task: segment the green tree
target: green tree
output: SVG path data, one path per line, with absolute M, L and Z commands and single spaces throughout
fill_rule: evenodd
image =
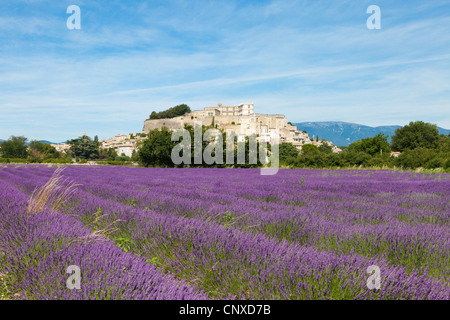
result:
M 426 123 L 422 121 L 417 121 L 415 122 L 411 122 L 407 125 L 401 128 L 396 129 L 391 141 L 391 146 L 393 150 L 402 152 L 406 150 L 413 150 L 417 148 L 423 148 L 434 149 L 438 147 L 439 135 L 439 131 L 436 125 L 430 123 Z
M 70 140 L 67 143 L 71 146 L 70 150 L 74 156 L 78 158 L 87 160 L 91 159 L 91 160 L 99 158 L 99 148 L 100 144 L 96 135 L 93 141 L 88 135 L 84 135 L 78 138 Z
M 150 113 L 149 119 L 159 119 L 159 115 L 156 111 L 152 111 L 151 115 Z
M 47 143 L 43 143 L 39 141 L 35 140 L 34 140 L 32 141 L 31 141 L 28 147 L 28 157 L 31 162 L 41 162 L 45 160 L 62 158 L 62 154 L 56 150 L 56 148 Z
M 305 144 L 302 146 L 301 153 L 304 155 L 311 155 L 320 153 L 320 152 L 317 146 L 312 144 Z
M 378 133 L 375 137 L 371 137 L 356 141 L 349 145 L 348 151 L 352 152 L 364 152 L 372 156 L 378 155 L 383 152 L 387 154 L 390 153 L 391 149 L 388 140 L 388 136 L 382 133 Z
M 28 153 L 26 144 L 27 138 L 26 138 L 22 136 L 11 136 L 9 139 L 1 143 L 0 148 L 0 152 L 2 157 L 7 158 L 19 158 L 23 159 L 27 158 Z
M 139 161 L 143 166 L 147 167 L 151 166 L 166 167 L 174 167 L 174 164 L 171 158 L 171 154 L 172 150 L 176 143 L 171 141 L 171 133 L 166 127 L 162 127 L 161 130 L 155 129 L 149 132 L 147 137 L 144 141 L 138 152 L 138 157 Z
M 318 147 L 318 149 L 319 151 L 326 154 L 330 154 L 333 153 L 332 148 L 327 142 L 323 140 L 322 143 L 323 144 Z
M 363 166 L 367 164 L 372 158 L 368 153 L 360 151 L 348 151 L 343 154 L 343 156 L 347 165 L 354 166 Z
M 99 150 L 99 159 L 104 160 L 110 161 L 114 161 L 117 156 L 118 156 L 117 153 L 114 148 L 109 148 L 107 149 L 103 148 Z
M 398 166 L 408 169 L 414 169 L 419 167 L 430 168 L 434 168 L 439 167 L 444 164 L 439 160 L 438 161 L 434 160 L 433 163 L 427 164 L 431 161 L 437 157 L 437 151 L 434 149 L 428 149 L 419 147 L 412 150 L 407 150 L 403 152 L 399 157 L 394 160 L 394 163 Z
M 181 116 L 187 113 L 191 112 L 191 110 L 189 106 L 185 104 L 181 104 L 163 111 L 159 112 L 158 113 L 154 111 L 150 114 L 149 119 L 153 120 L 154 119 L 162 119 L 173 118 L 179 116 Z
M 262 166 L 259 153 L 260 151 L 260 144 L 257 140 L 256 134 L 250 136 L 246 136 L 244 142 L 236 142 L 234 152 L 234 162 L 233 167 L 242 168 L 254 168 Z M 245 164 L 237 164 L 238 156 L 238 149 L 239 147 L 245 150 L 244 156 L 245 154 Z M 256 150 L 251 149 L 250 146 L 251 142 L 249 140 L 256 141 Z M 250 163 L 250 158 L 252 157 L 256 159 L 256 163 Z M 270 150 L 270 146 L 268 143 L 267 148 L 269 154 Z M 225 151 L 225 146 L 224 149 Z
M 326 158 L 327 156 L 319 151 L 319 149 L 316 145 L 310 144 L 304 144 L 301 151 L 300 155 L 296 159 L 295 161 L 288 161 L 296 167 L 303 168 L 303 167 L 318 168 L 324 167 L 327 163 Z
M 284 142 L 279 145 L 279 159 L 280 163 L 287 163 L 289 158 L 297 158 L 299 154 L 299 153 L 296 147 L 291 143 Z
M 190 151 L 190 164 L 184 163 L 175 166 L 171 158 L 171 154 L 174 147 L 180 143 L 180 141 L 171 142 L 172 133 L 168 129 L 164 127 L 160 130 L 156 129 L 149 132 L 148 137 L 140 146 L 138 153 L 138 158 L 141 165 L 146 166 L 172 167 L 176 166 L 203 167 L 223 167 L 230 166 L 242 168 L 251 168 L 258 167 L 262 165 L 258 155 L 260 145 L 257 141 L 256 146 L 257 149 L 256 154 L 251 153 L 250 146 L 251 143 L 249 137 L 244 138 L 246 140 L 238 143 L 235 137 L 233 146 L 233 164 L 226 164 L 227 160 L 226 158 L 227 150 L 226 141 L 227 143 L 227 135 L 220 129 L 214 129 L 222 134 L 222 146 L 213 149 L 211 155 L 215 157 L 215 151 L 222 149 L 223 153 L 222 164 L 218 163 L 209 164 L 205 163 L 204 153 L 206 149 L 213 141 L 204 141 L 206 131 L 213 128 L 212 126 L 202 126 L 201 130 L 202 140 L 201 147 L 202 163 L 195 163 L 195 149 L 194 144 L 195 134 L 194 136 L 195 128 L 186 124 L 184 129 L 189 132 L 191 144 Z M 237 164 L 238 149 L 244 150 L 245 163 L 241 164 Z M 249 164 L 252 155 L 256 160 L 256 164 Z M 256 134 L 251 140 L 256 141 Z M 268 152 L 270 152 L 270 145 L 268 145 Z
M 343 157 L 342 158 L 342 153 L 332 153 L 327 155 L 327 163 L 329 167 L 340 167 L 345 166 L 345 161 Z
M 294 166 L 300 168 L 306 167 L 313 168 L 321 168 L 326 166 L 327 165 L 327 161 L 326 160 L 327 156 L 323 154 L 318 151 L 317 153 L 310 153 L 300 154 L 297 158 L 293 163 Z
M 438 143 L 439 145 L 439 149 L 444 152 L 450 152 L 450 134 L 448 135 L 440 135 Z
M 139 153 L 135 151 L 137 150 L 133 150 L 132 152 L 131 161 L 139 161 L 138 154 Z
M 117 161 L 129 161 L 132 159 L 128 156 L 126 156 L 123 152 L 121 155 L 116 157 L 114 160 Z
M 215 163 L 210 165 L 206 164 L 202 155 L 202 161 L 203 160 L 201 164 L 196 164 L 195 161 L 194 137 L 195 139 L 194 131 L 194 127 L 190 125 L 185 125 L 185 129 L 189 131 L 191 139 L 191 162 L 190 167 L 226 167 L 226 148 L 227 134 L 223 130 L 215 128 L 212 123 L 210 126 L 202 126 L 202 137 L 204 137 L 207 130 L 212 129 L 218 130 L 222 136 L 222 149 L 223 153 L 222 164 Z M 234 150 L 234 163 L 236 167 L 253 167 L 254 165 L 248 165 L 249 153 L 249 141 L 247 136 L 245 142 L 239 142 L 235 141 L 233 146 Z M 237 149 L 238 145 L 244 146 L 246 163 L 244 164 L 237 164 Z M 202 141 L 202 154 L 203 156 L 206 147 L 212 142 L 208 141 Z M 212 156 L 216 155 L 213 151 Z

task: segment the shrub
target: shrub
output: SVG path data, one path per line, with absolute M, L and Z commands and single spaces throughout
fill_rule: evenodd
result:
M 447 159 L 443 165 L 444 169 L 450 169 L 450 159 Z
M 181 104 L 163 111 L 157 113 L 157 112 L 153 111 L 150 116 L 149 119 L 166 119 L 184 115 L 185 114 L 191 112 L 190 107 L 185 104 Z
M 443 167 L 443 159 L 442 159 L 438 157 L 434 157 L 425 164 L 424 167 L 428 169 L 433 169 L 441 167 Z
M 404 152 L 395 160 L 395 164 L 404 168 L 413 169 L 421 167 L 426 167 L 427 162 L 436 157 L 437 153 L 436 150 L 423 148 L 419 148 L 412 150 L 407 150 Z
M 65 158 L 59 158 L 57 159 L 48 159 L 43 161 L 43 163 L 47 163 L 60 164 L 66 164 L 71 163 L 73 162 L 69 159 Z
M 27 159 L 17 158 L 0 158 L 0 163 L 26 163 L 28 162 Z

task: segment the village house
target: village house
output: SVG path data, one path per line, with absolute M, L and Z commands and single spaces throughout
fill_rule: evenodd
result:
M 392 157 L 399 157 L 401 153 L 402 152 L 391 152 L 390 155 Z
M 66 143 L 61 143 L 59 144 L 49 144 L 52 146 L 59 152 L 63 152 L 65 153 L 70 149 L 70 145 Z
M 143 138 L 140 133 L 130 134 L 126 135 L 118 134 L 114 137 L 108 139 L 100 140 L 100 148 L 105 149 L 113 148 L 116 152 L 120 157 L 122 154 L 131 158 L 134 152 L 137 152 L 138 147 L 137 146 L 137 142 Z

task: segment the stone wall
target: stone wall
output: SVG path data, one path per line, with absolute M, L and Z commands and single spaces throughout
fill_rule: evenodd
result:
M 175 118 L 169 119 L 165 119 L 147 120 L 144 122 L 143 133 L 147 133 L 146 134 L 155 129 L 161 129 L 162 127 L 166 127 L 171 130 L 174 130 L 179 129 L 184 127 L 184 121 L 181 119 L 184 117 L 177 117 Z
M 193 111 L 182 116 L 170 119 L 165 119 L 147 120 L 144 122 L 143 133 L 147 133 L 155 129 L 161 129 L 163 126 L 171 130 L 183 129 L 186 124 L 194 127 L 196 121 L 200 122 L 205 126 L 209 126 L 213 123 L 223 130 L 234 130 L 240 138 L 254 134 L 258 135 L 260 140 L 270 142 L 272 138 L 279 137 L 281 142 L 290 142 L 300 151 L 303 144 L 311 143 L 319 146 L 322 142 L 316 142 L 311 140 L 308 134 L 299 130 L 295 126 L 288 124 L 287 118 L 283 115 L 279 114 L 271 115 L 253 113 L 253 104 L 245 105 L 247 112 L 251 112 L 251 115 L 224 115 L 226 109 L 226 114 L 228 114 L 228 106 L 208 107 L 203 110 L 197 111 Z M 244 105 L 239 105 L 232 113 L 238 113 L 236 110 L 240 111 Z M 333 152 L 339 152 L 340 150 L 330 143 L 333 148 Z
M 155 129 L 161 129 L 163 126 L 171 130 L 183 129 L 185 124 L 193 126 L 195 122 L 201 122 L 205 126 L 211 126 L 214 119 L 214 123 L 221 127 L 229 125 L 238 124 L 240 120 L 240 116 L 224 116 L 220 115 L 212 117 L 210 116 L 200 116 L 196 111 L 195 113 L 191 113 L 184 116 L 168 119 L 147 120 L 144 122 L 143 133 L 147 133 Z

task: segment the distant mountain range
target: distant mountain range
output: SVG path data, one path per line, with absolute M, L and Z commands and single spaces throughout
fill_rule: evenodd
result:
M 64 142 L 61 142 L 57 143 L 45 140 L 38 140 L 43 143 L 54 144 L 59 144 Z M 5 141 L 7 140 L 1 139 L 0 140 L 0 144 L 4 141 Z M 24 144 L 28 145 L 29 143 L 29 141 L 28 141 Z
M 337 146 L 347 146 L 356 141 L 382 133 L 389 136 L 389 141 L 391 140 L 391 136 L 394 134 L 396 129 L 403 127 L 397 125 L 372 127 L 364 125 L 353 123 L 333 121 L 327 121 L 325 122 L 310 122 L 292 123 L 296 126 L 298 130 L 306 131 L 311 138 L 319 137 L 319 139 L 325 139 L 332 142 Z M 449 135 L 450 130 L 438 127 L 440 134 Z M 55 144 L 64 143 L 62 142 L 57 143 L 45 140 L 39 140 L 43 143 Z M 4 140 L 5 139 L 0 139 L 1 144 Z M 25 143 L 28 145 L 29 142 Z
M 347 146 L 353 142 L 369 137 L 373 137 L 380 133 L 382 133 L 389 136 L 389 142 L 391 136 L 394 134 L 396 129 L 403 127 L 394 125 L 390 126 L 382 126 L 372 127 L 354 123 L 338 122 L 331 121 L 329 122 L 309 122 L 293 123 L 299 130 L 306 131 L 311 138 L 319 137 L 319 139 L 325 139 L 332 142 L 337 146 Z M 440 134 L 449 134 L 450 130 L 438 127 Z
M 40 140 L 40 142 L 50 144 L 59 144 L 63 142 L 59 142 L 57 143 L 45 140 Z

